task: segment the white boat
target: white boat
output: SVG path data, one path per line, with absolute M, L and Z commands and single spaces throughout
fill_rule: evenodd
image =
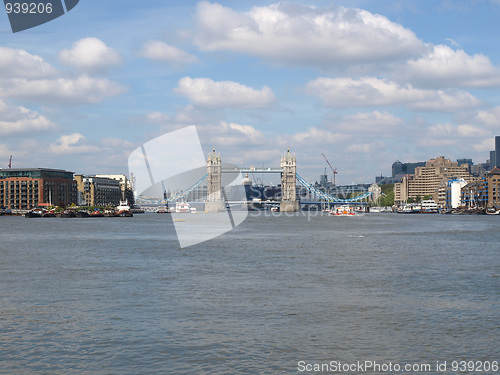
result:
M 189 213 L 190 211 L 190 207 L 188 203 L 186 202 L 177 202 L 176 205 L 175 212 L 178 213 Z
M 500 208 L 499 210 L 493 209 L 495 208 L 490 208 L 485 211 L 487 215 L 499 215 L 500 213 Z
M 130 207 L 127 200 L 123 201 L 120 200 L 120 202 L 119 206 L 116 207 L 116 211 L 130 211 Z
M 355 215 L 355 211 L 354 207 L 347 205 L 340 205 L 342 206 L 337 206 L 333 209 L 330 212 L 331 215 L 338 216 L 353 216 Z

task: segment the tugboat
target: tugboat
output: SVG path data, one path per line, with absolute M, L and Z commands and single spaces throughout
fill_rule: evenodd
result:
M 120 201 L 120 205 L 116 207 L 116 215 L 114 216 L 123 217 L 133 217 L 133 214 L 130 210 L 130 206 L 129 206 L 127 201 Z

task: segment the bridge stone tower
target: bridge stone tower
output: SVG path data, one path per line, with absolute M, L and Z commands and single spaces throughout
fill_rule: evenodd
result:
M 289 148 L 287 153 L 281 157 L 281 167 L 283 170 L 281 177 L 281 183 L 282 197 L 280 205 L 280 212 L 294 212 L 299 210 L 299 203 L 296 199 L 296 159 L 294 155 L 290 154 Z
M 205 204 L 205 211 L 210 212 L 221 212 L 225 211 L 225 201 L 224 203 L 221 187 L 221 159 L 220 154 L 216 155 L 215 148 L 209 155 L 208 153 L 207 164 L 207 198 Z

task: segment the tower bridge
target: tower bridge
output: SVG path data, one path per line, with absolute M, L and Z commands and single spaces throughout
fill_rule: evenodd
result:
M 196 189 L 206 180 L 207 186 L 207 193 L 205 203 L 205 211 L 210 212 L 221 212 L 226 210 L 229 203 L 224 189 L 221 184 L 222 178 L 222 173 L 280 173 L 281 177 L 281 200 L 279 204 L 281 212 L 294 212 L 300 210 L 300 205 L 297 199 L 297 182 L 315 196 L 319 201 L 337 204 L 354 203 L 361 204 L 362 200 L 373 194 L 373 190 L 353 198 L 347 199 L 342 199 L 324 192 L 315 187 L 315 186 L 297 174 L 297 164 L 295 155 L 290 153 L 289 149 L 282 155 L 280 167 L 256 168 L 257 167 L 243 168 L 232 168 L 222 167 L 221 156 L 213 150 L 208 155 L 206 164 L 207 168 L 207 174 L 190 187 L 167 199 L 160 201 L 144 200 L 151 203 L 163 204 L 180 200 Z M 142 201 L 139 197 L 138 201 Z
M 214 150 L 209 154 L 207 160 L 207 171 L 208 191 L 207 200 L 205 206 L 205 210 L 209 212 L 220 212 L 226 209 L 226 199 L 222 196 L 224 191 L 221 185 L 221 174 L 231 172 L 240 172 L 277 173 L 281 173 L 281 182 L 282 198 L 280 204 L 280 211 L 285 212 L 293 212 L 299 210 L 299 204 L 296 198 L 296 160 L 295 155 L 292 155 L 288 149 L 286 154 L 282 155 L 280 168 L 222 168 L 220 155 Z

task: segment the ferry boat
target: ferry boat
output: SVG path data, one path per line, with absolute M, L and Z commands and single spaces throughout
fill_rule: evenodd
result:
M 421 204 L 421 212 L 424 213 L 438 213 L 438 207 L 435 201 L 433 200 L 423 200 Z
M 338 216 L 353 216 L 355 215 L 355 211 L 353 207 L 351 206 L 345 205 L 341 205 L 343 206 L 337 206 L 331 211 L 330 212 L 331 215 Z
M 190 211 L 190 207 L 188 203 L 186 202 L 177 202 L 176 205 L 175 212 L 178 213 L 189 213 Z

